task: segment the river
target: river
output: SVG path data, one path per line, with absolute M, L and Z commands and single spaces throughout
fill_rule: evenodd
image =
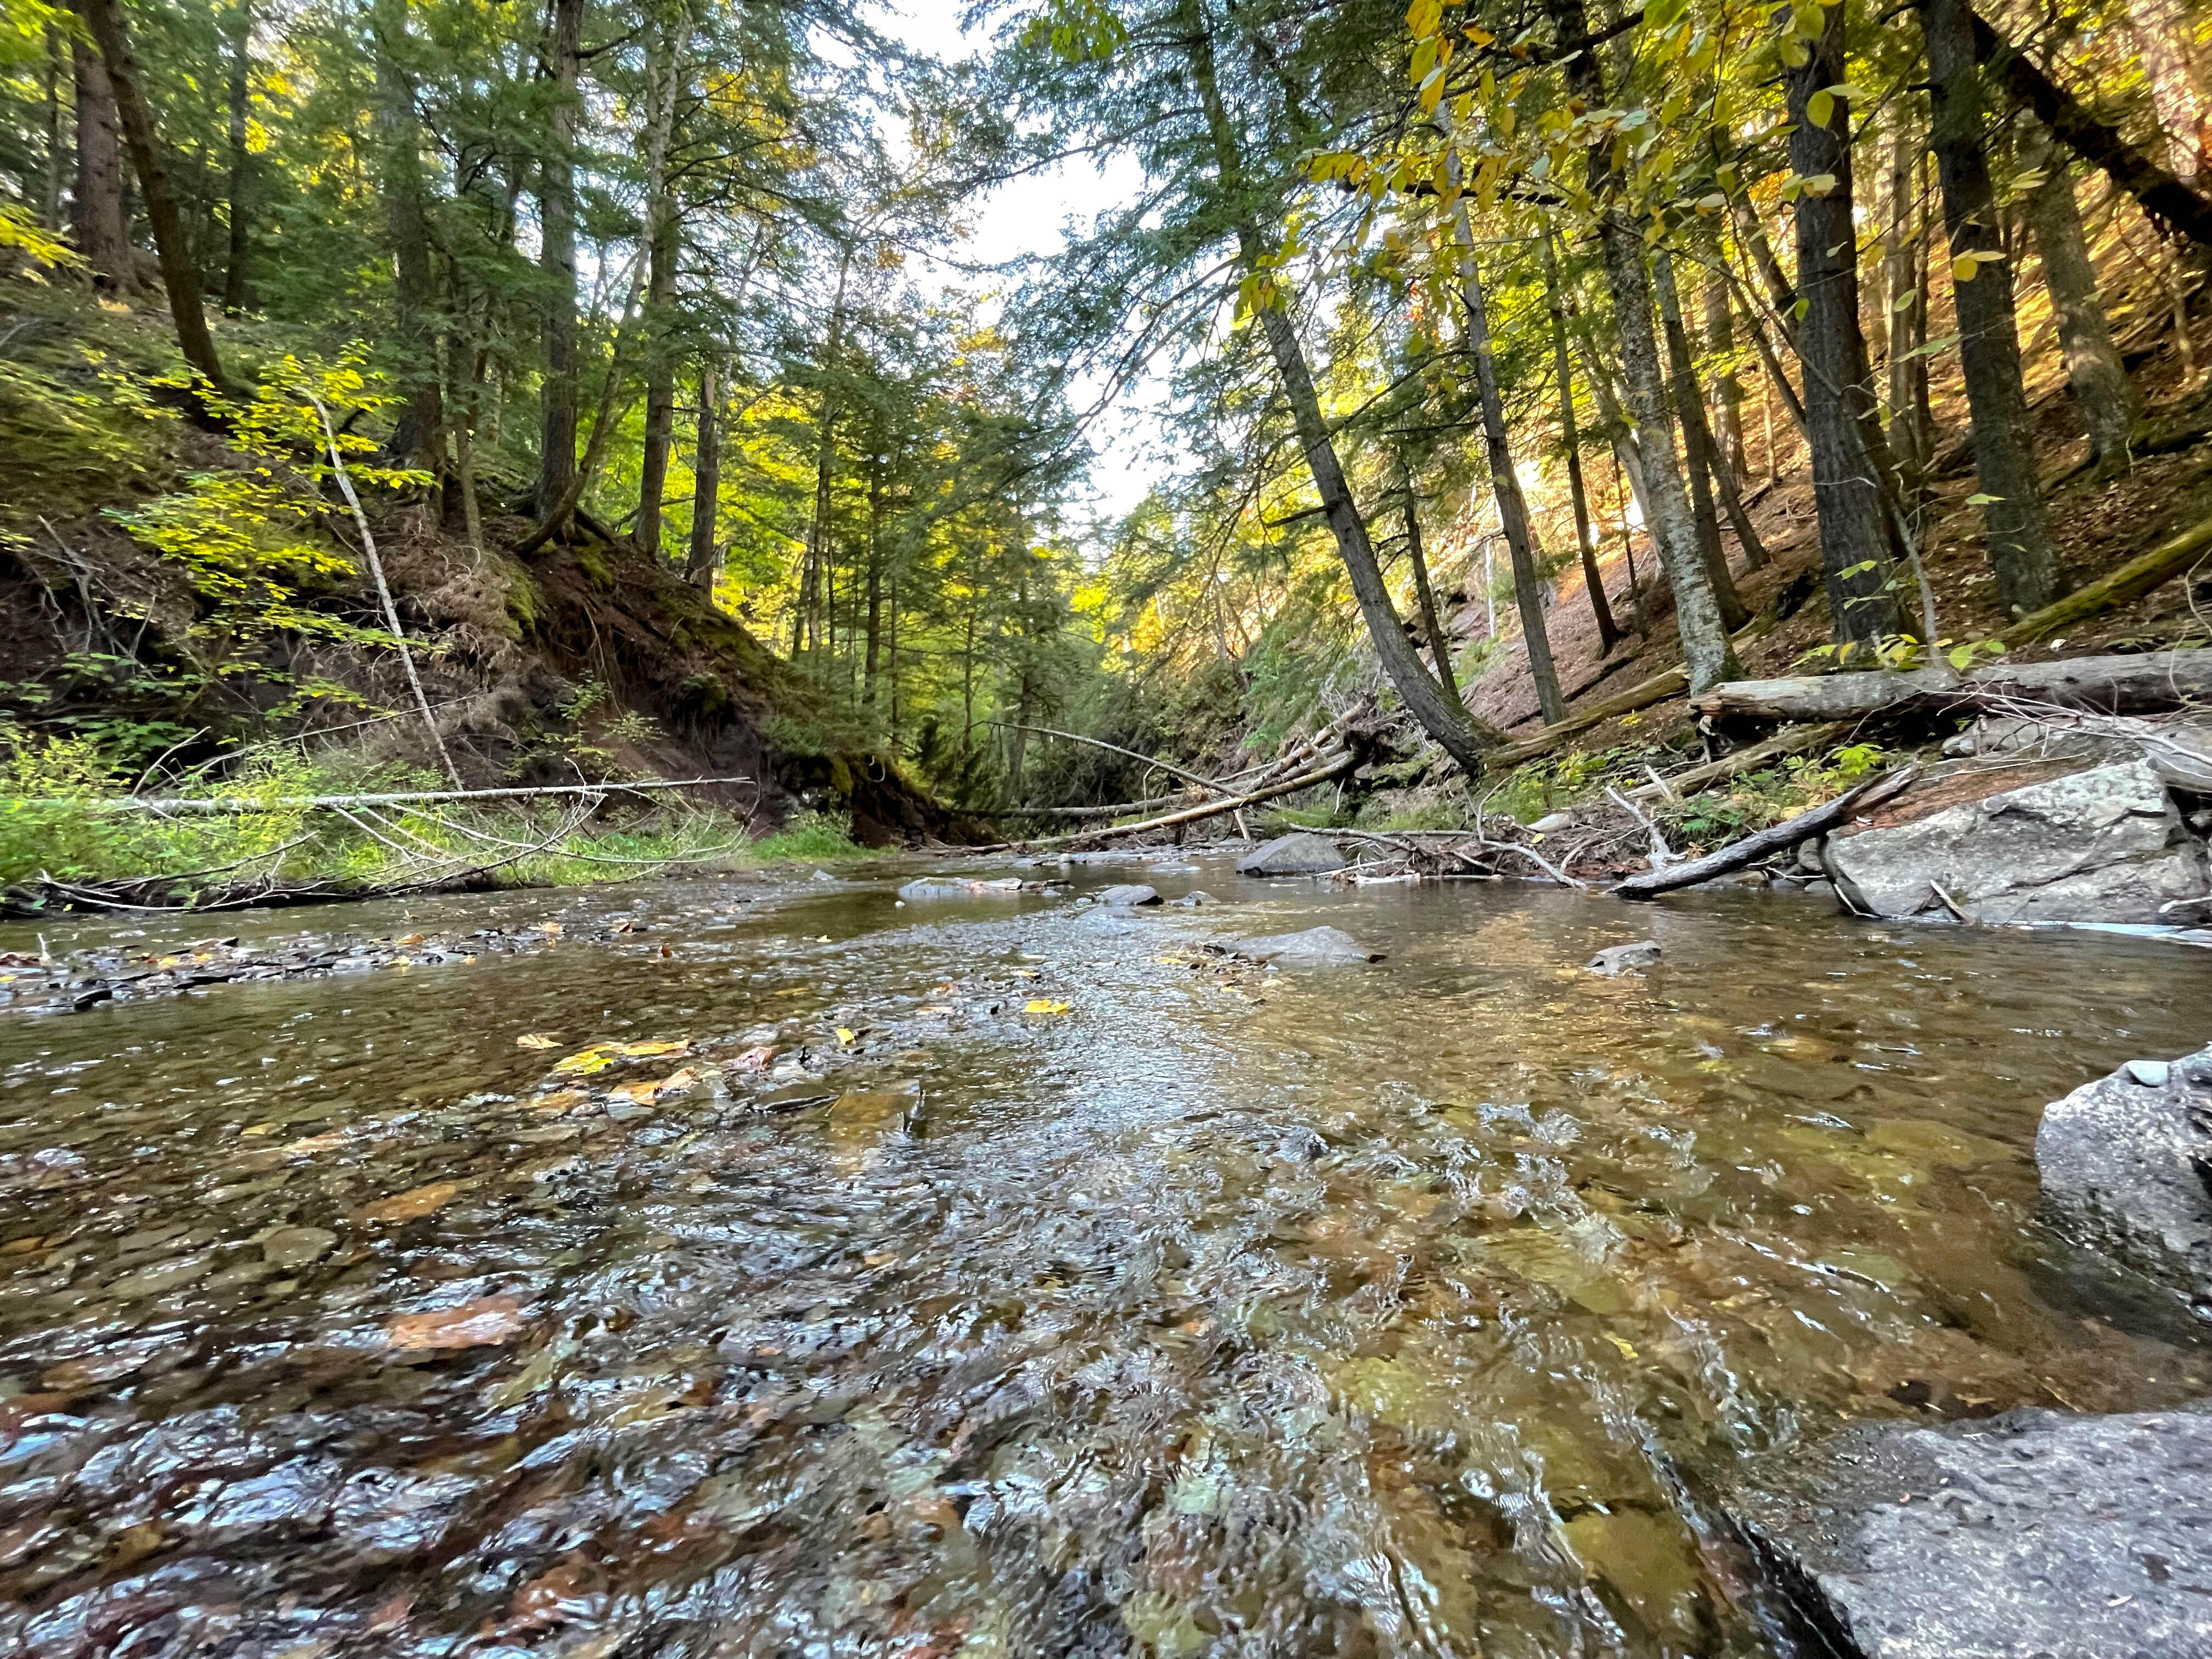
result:
M 2032 1144 L 2042 1104 L 2130 1056 L 2176 1054 L 2212 1038 L 2212 954 L 2125 939 L 1868 926 L 1799 895 L 1691 894 L 1652 908 L 1520 884 L 1267 886 L 1209 860 L 1175 868 L 1079 866 L 1071 891 L 899 904 L 896 878 L 689 881 L 247 918 L 249 933 L 561 925 L 532 951 L 0 1019 L 0 1652 L 63 1656 L 1218 1655 L 1774 1656 L 1790 1650 L 1712 1508 L 1738 1463 L 1863 1416 L 1934 1421 L 2030 1405 L 2148 1409 L 2212 1389 L 2205 1328 L 2039 1227 Z M 1208 953 L 1205 942 L 1327 922 L 1389 954 L 1369 968 L 1261 972 Z M 1076 903 L 1084 889 L 1131 878 L 1225 902 L 1123 915 Z M 1648 975 L 1585 974 L 1593 950 L 1650 935 L 1666 953 Z M 74 930 L 181 939 L 185 926 Z

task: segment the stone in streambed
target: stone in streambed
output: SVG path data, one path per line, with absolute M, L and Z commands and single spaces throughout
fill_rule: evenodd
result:
M 1340 930 L 1325 925 L 1294 933 L 1233 941 L 1226 947 L 1231 954 L 1250 962 L 1282 966 L 1313 966 L 1363 964 L 1381 959 L 1385 953 L 1369 950 Z
M 2101 1417 L 2030 1410 L 1936 1430 L 1862 1422 L 1810 1452 L 1797 1447 L 1752 1464 L 1726 1506 L 1782 1588 L 1839 1651 L 1875 1659 L 2102 1659 L 2212 1654 L 2212 1414 L 2185 1409 Z
M 1655 941 L 1647 939 L 1600 950 L 1586 964 L 1586 970 L 1605 976 L 1617 976 L 1626 973 L 1637 972 L 1658 962 L 1662 955 L 1662 947 Z
M 2212 1304 L 2212 1200 L 2204 1171 L 2212 1166 L 2212 1046 L 2177 1061 L 2133 1060 L 2104 1079 L 2083 1085 L 2046 1109 L 2037 1136 L 2036 1158 L 2045 1206 L 2060 1229 L 2190 1294 L 2201 1304 Z
M 1194 890 L 1170 902 L 1171 905 L 1177 908 L 1196 908 L 1217 902 L 1212 895 L 1202 890 Z
M 1156 906 L 1162 902 L 1161 896 L 1153 887 L 1146 884 L 1123 884 L 1107 887 L 1095 896 L 1098 904 L 1113 908 L 1124 908 Z
M 1238 874 L 1268 877 L 1328 873 L 1344 868 L 1346 862 L 1335 843 L 1321 835 L 1305 831 L 1294 831 L 1262 844 L 1240 859 L 1237 866 Z

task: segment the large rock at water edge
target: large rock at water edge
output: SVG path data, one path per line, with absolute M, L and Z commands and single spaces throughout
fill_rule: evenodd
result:
M 1304 875 L 1327 873 L 1346 867 L 1346 861 L 1334 842 L 1320 835 L 1306 831 L 1294 831 L 1262 844 L 1240 859 L 1237 867 L 1239 874 L 1263 877 Z
M 2095 1417 L 2036 1411 L 1939 1430 L 1861 1424 L 1812 1455 L 1794 1449 L 1750 1472 L 1776 1484 L 1737 1493 L 1728 1507 L 1787 1592 L 1839 1651 L 1885 1659 L 2175 1659 L 2212 1653 L 2212 1416 L 2189 1410 Z
M 2212 1305 L 2212 1046 L 2177 1061 L 2132 1060 L 2106 1078 L 2083 1085 L 2046 1109 L 2037 1137 L 2036 1158 L 2046 1208 L 2057 1226 L 2150 1275 L 2182 1288 L 2202 1304 Z M 2212 1534 L 2203 1543 L 2212 1559 Z
M 1369 950 L 1340 930 L 1325 925 L 1294 933 L 1234 941 L 1226 947 L 1233 955 L 1256 963 L 1293 966 L 1313 966 L 1365 963 L 1381 959 L 1385 953 Z
M 2155 923 L 2175 919 L 2164 907 L 2174 900 L 2203 896 L 2208 890 L 2206 849 L 2185 827 L 2156 771 L 2138 760 L 1997 793 L 1900 824 L 1832 836 L 1823 851 L 1824 866 L 1844 896 L 1867 912 L 1893 918 L 1957 909 L 1978 921 Z

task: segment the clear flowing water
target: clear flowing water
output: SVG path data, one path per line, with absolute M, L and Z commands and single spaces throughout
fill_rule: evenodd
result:
M 1215 865 L 1142 878 L 1221 894 L 1221 906 L 1120 916 L 1040 894 L 896 906 L 888 879 L 783 890 L 702 882 L 351 914 L 376 932 L 559 917 L 564 942 L 526 956 L 254 987 L 0 1024 L 0 1651 L 27 1656 L 641 1655 L 1768 1655 L 1786 1651 L 1713 1519 L 1711 1496 L 1741 1461 L 1864 1415 L 1929 1420 L 2032 1405 L 2148 1408 L 2212 1388 L 2212 1349 L 2170 1304 L 2067 1250 L 2038 1226 L 2031 1146 L 2041 1104 L 2124 1059 L 2194 1048 L 2212 1026 L 2212 955 L 2128 940 L 1865 927 L 1796 896 L 1692 896 L 1652 909 L 1521 885 L 1267 888 Z M 1390 953 L 1372 968 L 1262 973 L 1201 953 L 1200 942 L 1324 922 Z M 1650 934 L 1667 951 L 1650 975 L 1604 981 L 1580 970 L 1592 950 Z M 562 1059 L 606 1042 L 689 1045 L 571 1068 Z M 603 944 L 581 936 L 618 914 L 635 927 Z

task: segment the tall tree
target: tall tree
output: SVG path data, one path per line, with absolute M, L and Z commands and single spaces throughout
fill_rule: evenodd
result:
M 662 19 L 647 67 L 653 110 L 649 118 L 646 240 L 650 269 L 647 291 L 647 353 L 645 418 L 635 540 L 650 556 L 659 556 L 663 502 L 674 429 L 677 358 L 673 326 L 681 245 L 681 220 L 666 155 L 683 81 L 690 33 L 688 11 Z
M 2040 609 L 2060 595 L 2061 583 L 2048 532 L 2033 458 L 2014 315 L 2012 280 L 1985 149 L 1983 87 L 1974 52 L 1974 17 L 1967 0 L 1922 0 L 1918 11 L 1928 59 L 1933 112 L 1931 146 L 1936 160 L 1952 264 L 1953 291 L 1980 490 L 1985 546 L 2005 608 L 2018 615 Z
M 2129 439 L 2137 410 L 2136 396 L 2112 335 L 2075 194 L 2075 182 L 2068 160 L 2038 127 L 2021 162 L 2026 173 L 2036 180 L 2022 198 L 2022 213 L 2035 238 L 2074 399 L 2088 432 L 2094 468 L 2100 477 L 2124 471 L 2130 465 Z
M 252 158 L 249 139 L 250 87 L 253 20 L 252 0 L 234 0 L 227 18 L 228 62 L 227 95 L 228 170 L 227 221 L 228 240 L 222 306 L 226 313 L 242 312 L 247 302 L 247 265 L 250 245 L 248 193 Z
M 1796 288 L 1803 311 L 1796 329 L 1823 565 L 1832 633 L 1838 641 L 1867 641 L 1904 631 L 1888 560 L 1889 530 L 1880 477 L 1864 435 L 1876 414 L 1869 358 L 1861 325 L 1850 117 L 1847 101 L 1832 88 L 1847 81 L 1844 46 L 1846 4 L 1821 6 L 1820 33 L 1802 45 L 1803 60 L 1789 74 L 1790 159 L 1800 183 L 1795 206 Z
M 543 281 L 541 458 L 537 495 L 539 512 L 549 516 L 568 497 L 576 479 L 579 401 L 576 273 L 575 142 L 579 106 L 584 0 L 553 0 L 544 52 L 550 87 L 543 154 L 538 157 L 540 248 L 539 263 Z
M 90 32 L 87 9 L 93 0 L 79 0 L 78 16 L 88 23 L 87 33 L 71 41 L 75 100 L 75 174 L 72 203 L 72 237 L 97 287 L 112 291 L 136 287 L 132 252 L 124 218 L 122 154 L 114 94 L 99 50 Z
M 1607 654 L 1622 636 L 1611 610 L 1598 557 L 1582 465 L 1571 358 L 1559 273 L 1551 231 L 1547 226 L 1540 239 L 1547 312 L 1550 322 L 1559 428 L 1567 470 L 1571 504 L 1585 587 L 1599 635 L 1601 655 Z
M 399 463 L 438 475 L 445 469 L 445 444 L 442 378 L 439 361 L 439 327 L 428 206 L 422 159 L 422 136 L 409 65 L 411 58 L 407 0 L 374 0 L 373 17 L 383 196 L 394 267 L 395 352 L 405 400 L 388 447 Z
M 172 185 L 142 72 L 132 52 L 120 0 L 83 0 L 83 17 L 105 64 L 119 123 L 138 181 L 178 342 L 185 361 L 208 385 L 221 392 L 228 386 L 204 313 L 200 281 L 179 201 Z

